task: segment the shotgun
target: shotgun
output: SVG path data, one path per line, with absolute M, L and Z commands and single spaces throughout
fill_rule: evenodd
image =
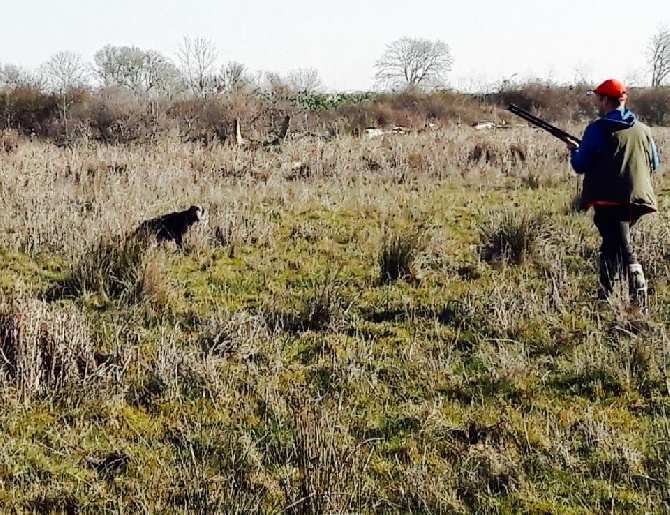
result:
M 513 104 L 510 104 L 507 109 L 514 114 L 522 118 L 528 122 L 548 132 L 557 138 L 565 142 L 570 142 L 578 144 L 581 144 L 581 140 L 557 127 L 556 127 Z

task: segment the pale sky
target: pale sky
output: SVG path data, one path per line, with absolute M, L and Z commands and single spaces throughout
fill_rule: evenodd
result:
M 293 69 L 315 67 L 329 90 L 366 90 L 372 88 L 375 62 L 382 54 L 386 44 L 404 36 L 443 40 L 450 46 L 455 65 L 449 75 L 449 85 L 461 89 L 496 83 L 516 75 L 513 80 L 535 77 L 567 82 L 581 76 L 594 83 L 613 76 L 628 82 L 646 83 L 644 52 L 651 37 L 663 25 L 670 25 L 670 0 L 563 0 L 555 3 L 538 0 L 328 0 L 189 0 L 0 0 L 0 62 L 35 69 L 55 52 L 63 50 L 75 51 L 90 62 L 95 52 L 107 44 L 137 46 L 145 50 L 157 50 L 173 60 L 184 36 L 209 38 L 217 49 L 220 63 L 232 60 L 242 62 L 252 71 L 273 71 L 284 73 Z

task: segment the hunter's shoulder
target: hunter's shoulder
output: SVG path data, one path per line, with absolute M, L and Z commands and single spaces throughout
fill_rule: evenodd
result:
M 584 131 L 583 137 L 591 139 L 592 138 L 598 139 L 602 137 L 606 132 L 606 127 L 603 123 L 601 118 L 593 121 L 589 123 L 586 127 Z
M 629 128 L 630 129 L 639 135 L 644 135 L 644 137 L 651 139 L 653 138 L 652 131 L 651 127 L 646 124 L 638 119 L 636 117 L 634 121 Z
M 636 119 L 635 124 L 635 126 L 639 129 L 644 131 L 648 133 L 649 135 L 652 132 L 651 127 L 638 119 Z

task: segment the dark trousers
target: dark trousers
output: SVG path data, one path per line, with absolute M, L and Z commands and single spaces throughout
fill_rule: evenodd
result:
M 602 241 L 600 249 L 600 268 L 599 272 L 601 293 L 606 294 L 612 293 L 615 277 L 627 278 L 629 265 L 638 263 L 637 257 L 630 240 L 630 229 L 635 223 L 640 215 L 627 206 L 595 206 L 593 221 L 600 234 Z

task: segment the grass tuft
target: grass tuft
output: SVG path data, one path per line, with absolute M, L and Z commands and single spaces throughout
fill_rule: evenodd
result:
M 99 294 L 109 299 L 136 301 L 142 299 L 144 293 L 155 294 L 159 288 L 155 284 L 155 267 L 150 267 L 148 273 L 149 284 L 146 289 L 144 282 L 146 269 L 148 246 L 139 238 L 127 238 L 121 234 L 108 239 L 104 238 L 99 239 L 74 265 L 69 276 L 60 282 L 57 289 L 61 296 L 80 296 L 90 293 Z
M 272 328 L 294 334 L 306 331 L 325 331 L 336 327 L 343 319 L 345 308 L 341 289 L 334 280 L 328 279 L 314 282 L 307 294 L 298 299 L 288 299 L 280 297 L 267 302 L 263 309 L 265 319 L 268 325 Z
M 405 280 L 412 281 L 418 278 L 414 265 L 419 254 L 425 247 L 422 227 L 407 229 L 401 232 L 386 234 L 379 257 L 380 277 L 381 284 L 390 283 L 399 280 Z
M 545 215 L 527 211 L 518 212 L 510 211 L 504 211 L 500 213 L 493 213 L 480 228 L 480 232 L 482 243 L 482 254 L 485 261 L 489 263 L 495 263 L 506 262 L 511 264 L 518 265 L 537 257 L 539 249 L 547 234 L 548 221 Z
M 0 304 L 0 349 L 3 358 L 0 368 L 24 397 L 50 390 L 55 390 L 85 377 L 95 365 L 92 344 L 87 323 L 83 316 L 73 308 L 65 309 L 58 309 L 42 301 L 26 297 L 18 297 L 7 303 Z

